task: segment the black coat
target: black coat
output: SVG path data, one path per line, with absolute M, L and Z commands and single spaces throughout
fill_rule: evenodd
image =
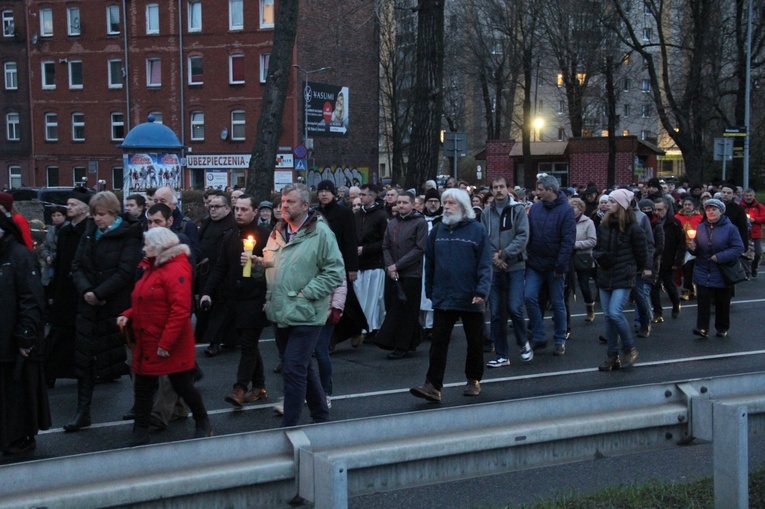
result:
M 382 246 L 384 237 L 388 222 L 388 216 L 381 202 L 377 201 L 366 210 L 362 207 L 355 215 L 358 240 L 358 245 L 363 247 L 362 252 L 359 258 L 359 270 L 384 269 L 384 264 Z
M 270 233 L 266 227 L 257 225 L 257 220 L 247 225 L 228 232 L 223 241 L 222 251 L 206 282 L 202 295 L 215 295 L 216 288 L 220 300 L 232 305 L 235 317 L 234 326 L 239 329 L 263 328 L 269 323 L 263 310 L 266 297 L 266 284 L 263 269 L 253 265 L 252 272 L 253 277 L 246 278 L 242 276 L 243 270 L 241 263 L 241 255 L 244 249 L 243 240 L 250 236 L 254 237 L 255 243 L 253 254 L 261 257 Z
M 85 233 L 82 238 L 73 264 L 72 277 L 79 296 L 79 312 L 76 322 L 77 329 L 75 359 L 77 377 L 87 376 L 92 365 L 97 378 L 112 379 L 128 372 L 125 362 L 126 356 L 123 339 L 116 324 L 116 319 L 122 312 L 130 307 L 130 297 L 138 264 L 141 258 L 141 246 L 142 230 L 138 223 L 130 225 L 124 221 L 116 228 L 103 234 L 100 240 L 96 241 L 96 224 L 89 218 Z M 86 292 L 93 292 L 103 304 L 94 306 L 86 303 L 83 297 Z
M 326 205 L 320 205 L 319 210 L 327 221 L 328 225 L 335 235 L 345 266 L 347 272 L 354 272 L 359 270 L 359 260 L 357 248 L 358 244 L 354 213 L 351 209 L 339 204 L 334 200 Z
M 686 235 L 681 223 L 673 216 L 668 213 L 663 222 L 664 238 L 664 247 L 661 264 L 662 268 L 683 267 L 684 261 L 687 248 Z
M 78 309 L 79 296 L 72 279 L 72 267 L 82 236 L 85 231 L 87 220 L 83 220 L 76 225 L 69 223 L 63 226 L 59 232 L 57 240 L 56 255 L 53 266 L 56 276 L 54 280 L 53 303 L 50 317 L 52 325 L 62 327 L 74 327 L 75 319 Z
M 628 224 L 624 232 L 620 231 L 615 221 L 613 217 L 609 222 L 602 221 L 598 228 L 598 240 L 592 255 L 599 264 L 596 281 L 598 288 L 605 290 L 621 289 L 634 287 L 636 275 L 641 267 L 645 267 L 647 260 L 647 250 L 645 233 L 641 227 L 635 222 Z M 610 262 L 611 266 L 605 266 Z
M 195 282 L 196 293 L 200 293 L 205 286 L 210 274 L 215 266 L 219 257 L 222 252 L 224 238 L 230 232 L 239 230 L 233 213 L 230 213 L 219 221 L 214 221 L 208 217 L 204 219 L 200 228 L 199 234 L 201 253 L 201 258 L 196 262 L 200 265 Z M 216 294 L 210 295 L 214 300 Z
M 739 231 L 744 247 L 745 253 L 748 248 L 749 235 L 748 232 L 748 221 L 745 209 L 739 204 L 732 201 L 725 204 L 726 208 L 725 214 Z

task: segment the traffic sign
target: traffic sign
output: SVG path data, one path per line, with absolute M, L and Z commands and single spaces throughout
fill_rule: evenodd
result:
M 307 155 L 308 150 L 303 144 L 296 146 L 294 150 L 294 155 L 299 159 L 304 159 Z
M 296 159 L 294 162 L 294 170 L 297 171 L 306 171 L 307 167 L 307 160 L 302 158 L 300 159 Z

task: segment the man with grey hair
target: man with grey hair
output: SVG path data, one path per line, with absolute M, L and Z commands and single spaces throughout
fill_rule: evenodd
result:
M 450 189 L 445 191 L 442 197 L 444 211 L 442 222 L 433 228 L 426 245 L 425 278 L 426 295 L 432 302 L 434 310 L 433 336 L 429 353 L 429 365 L 424 386 L 410 388 L 411 395 L 433 402 L 440 402 L 451 334 L 457 319 L 462 320 L 468 345 L 465 369 L 467 384 L 463 391 L 463 396 L 477 396 L 481 393 L 480 381 L 484 372 L 483 353 L 483 316 L 491 285 L 491 246 L 485 227 L 476 221 L 467 192 L 459 189 Z
M 268 318 L 276 324 L 276 342 L 282 359 L 284 386 L 284 410 L 281 426 L 287 427 L 299 424 L 303 403 L 307 402 L 313 422 L 324 422 L 330 418 L 326 397 L 313 366 L 312 358 L 321 330 L 327 320 L 330 307 L 330 294 L 345 281 L 345 269 L 341 253 L 334 235 L 320 213 L 310 209 L 310 192 L 304 184 L 289 184 L 282 189 L 282 216 L 269 237 L 262 258 L 252 256 L 254 263 L 264 263 L 268 290 L 265 310 Z
M 550 301 L 553 307 L 554 336 L 555 346 L 552 355 L 561 356 L 565 354 L 565 346 L 567 326 L 564 286 L 576 237 L 576 222 L 573 209 L 569 204 L 565 194 L 559 188 L 559 183 L 555 177 L 543 173 L 537 176 L 537 193 L 540 200 L 532 205 L 528 213 L 529 228 L 524 295 L 525 304 L 529 320 L 532 348 L 538 350 L 546 348 L 544 324 L 539 302 L 539 294 L 543 283 L 548 286 Z

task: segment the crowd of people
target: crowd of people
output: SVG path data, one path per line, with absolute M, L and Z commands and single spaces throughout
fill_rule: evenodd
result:
M 172 187 L 125 197 L 124 207 L 113 193 L 74 188 L 65 207 L 56 207 L 46 236 L 39 246 L 30 245 L 29 227 L 8 194 L 0 193 L 0 274 L 5 328 L 0 339 L 0 441 L 4 454 L 33 451 L 37 432 L 52 426 L 46 393 L 60 377 L 77 379 L 76 410 L 63 430 L 74 433 L 91 425 L 91 404 L 96 383 L 131 376 L 135 403 L 123 416 L 135 422 L 127 446 L 146 444 L 150 428 L 165 429 L 171 421 L 192 415 L 197 439 L 214 433 L 197 384 L 203 375 L 195 358 L 195 344 L 202 343 L 208 358 L 237 347 L 239 358 L 230 392 L 221 397 L 235 408 L 268 398 L 266 371 L 258 344 L 264 329 L 273 326 L 280 362 L 272 371 L 281 375 L 284 399 L 274 406 L 284 427 L 298 424 L 306 402 L 312 422 L 328 421 L 333 390 L 331 350 L 346 340 L 356 349 L 367 341 L 385 350 L 390 361 L 406 358 L 424 342 L 429 342 L 429 361 L 423 385 L 410 388 L 412 396 L 440 402 L 453 327 L 461 319 L 467 341 L 464 396 L 479 396 L 484 370 L 509 366 L 514 356 L 507 337 L 509 319 L 521 362 L 529 362 L 552 344 L 551 355 L 564 357 L 571 330 L 570 300 L 579 292 L 586 307 L 585 322 L 594 323 L 598 304 L 605 320 L 599 339 L 608 346 L 600 371 L 629 368 L 639 358 L 634 337 L 649 337 L 653 327 L 664 321 L 663 293 L 668 296 L 672 319 L 680 316 L 682 301 L 698 300 L 695 337 L 708 338 L 713 306 L 715 335 L 724 339 L 730 328 L 730 304 L 737 281 L 758 276 L 765 209 L 751 190 L 720 182 L 709 186 L 677 185 L 652 178 L 646 184 L 603 190 L 591 183 L 577 188 L 561 186 L 554 175 L 539 174 L 534 190 L 510 186 L 507 177 L 495 177 L 488 188 L 474 188 L 450 178 L 444 189 L 427 180 L 420 191 L 370 184 L 345 189 L 326 179 L 317 185 L 315 205 L 311 191 L 303 184 L 287 184 L 277 202 L 261 201 L 243 192 L 205 191 L 206 216 L 199 225 L 183 214 Z M 550 337 L 542 316 L 550 309 L 554 328 Z M 632 327 L 623 312 L 634 301 L 635 311 Z

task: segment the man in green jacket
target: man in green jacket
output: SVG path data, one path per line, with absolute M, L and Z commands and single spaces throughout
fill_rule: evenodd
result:
M 265 267 L 268 291 L 266 306 L 267 317 L 277 325 L 276 342 L 283 362 L 284 396 L 284 411 L 281 427 L 296 426 L 300 419 L 303 401 L 307 402 L 314 423 L 328 421 L 329 413 L 324 392 L 312 364 L 312 356 L 322 327 L 328 318 L 330 294 L 343 283 L 345 272 L 343 260 L 333 233 L 320 215 L 310 209 L 310 191 L 302 183 L 283 187 L 281 207 L 282 218 L 275 227 L 264 250 L 262 259 L 254 256 L 256 263 L 262 261 Z

